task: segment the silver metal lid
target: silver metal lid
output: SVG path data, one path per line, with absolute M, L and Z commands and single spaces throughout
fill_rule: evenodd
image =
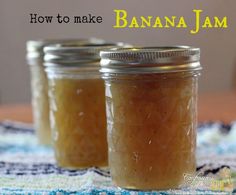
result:
M 87 39 L 49 39 L 35 40 L 31 40 L 27 41 L 26 45 L 27 55 L 27 59 L 39 58 L 43 58 L 44 54 L 43 50 L 45 46 L 47 46 L 51 44 L 68 43 L 82 44 L 97 43 L 101 43 L 99 44 L 105 43 L 105 41 L 101 39 L 95 38 L 91 38 Z
M 97 66 L 99 65 L 100 67 L 100 56 L 99 54 L 101 50 L 108 50 L 113 48 L 130 47 L 132 46 L 121 42 L 113 43 L 108 43 L 104 42 L 106 43 L 94 43 L 86 44 L 66 43 L 58 44 L 47 46 L 44 49 L 45 56 L 44 57 L 44 65 L 47 66 L 88 66 L 88 64 Z
M 101 61 L 101 67 L 100 72 L 105 73 L 150 73 L 173 72 L 195 70 L 200 70 L 201 66 L 199 61 L 200 59 L 200 49 L 187 46 L 169 46 L 165 47 L 146 47 L 128 48 L 114 49 L 107 51 L 100 51 Z

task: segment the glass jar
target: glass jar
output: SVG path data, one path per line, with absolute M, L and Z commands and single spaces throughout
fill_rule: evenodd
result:
M 48 90 L 48 86 L 46 72 L 44 71 L 43 62 L 43 48 L 48 42 L 46 41 L 36 40 L 34 41 L 28 41 L 27 44 L 27 61 L 30 66 L 31 78 L 31 84 L 32 104 L 33 112 L 34 126 L 37 134 L 38 140 L 40 144 L 49 145 L 51 141 L 50 130 L 49 115 Z
M 50 114 L 52 133 L 52 138 L 57 162 L 59 166 L 69 168 L 83 168 L 95 166 L 98 167 L 102 167 L 107 166 L 108 162 L 107 153 L 106 125 L 105 102 L 105 91 L 104 82 L 101 78 L 99 71 L 100 63 L 99 51 L 102 49 L 109 49 L 123 44 L 93 44 L 80 46 L 74 45 L 63 44 L 46 47 L 45 50 L 45 64 L 49 82 L 50 110 L 51 116 Z
M 102 59 L 101 62 L 102 67 L 101 70 L 105 81 L 107 122 L 109 155 L 109 163 L 112 179 L 117 186 L 124 188 L 146 190 L 156 190 L 174 188 L 179 187 L 183 182 L 184 174 L 194 174 L 196 169 L 195 159 L 196 137 L 197 109 L 197 86 L 199 71 L 201 67 L 199 62 L 200 52 L 198 48 L 184 47 L 135 48 L 131 49 L 118 49 L 110 51 L 102 51 L 100 55 Z
M 40 40 L 31 40 L 27 42 L 27 61 L 30 66 L 31 78 L 31 82 L 32 104 L 33 110 L 34 126 L 36 130 L 37 136 L 40 144 L 49 145 L 51 144 L 51 135 L 49 117 L 49 112 L 48 89 L 48 82 L 46 73 L 44 69 L 43 63 L 43 59 L 44 55 L 43 52 L 43 48 L 48 45 L 58 43 L 81 43 L 102 43 L 105 41 L 95 38 L 89 39 L 62 39 Z

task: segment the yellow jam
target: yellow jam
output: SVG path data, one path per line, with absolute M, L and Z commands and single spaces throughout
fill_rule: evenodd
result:
M 58 78 L 49 78 L 49 86 L 50 100 L 51 114 L 52 136 L 56 159 L 59 166 L 70 168 L 82 168 L 95 166 L 100 167 L 107 166 L 108 162 L 107 151 L 106 128 L 105 103 L 104 81 L 99 78 L 94 79 Z
M 40 144 L 49 145 L 51 144 L 51 134 L 49 118 L 49 110 L 48 89 L 48 81 L 46 73 L 42 64 L 36 65 L 36 64 L 30 66 L 31 74 L 31 79 L 32 97 L 32 101 L 34 120 L 34 124 L 38 138 Z
M 180 72 L 182 73 L 168 73 L 150 74 L 128 75 L 117 76 L 116 79 L 106 79 L 106 94 L 107 112 L 108 128 L 109 162 L 111 170 L 111 175 L 115 184 L 123 188 L 147 190 L 176 188 L 183 184 L 184 174 L 194 174 L 196 167 L 195 163 L 196 131 L 196 108 L 197 86 L 197 78 L 189 73 Z

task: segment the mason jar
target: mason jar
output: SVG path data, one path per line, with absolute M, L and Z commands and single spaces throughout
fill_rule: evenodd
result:
M 56 160 L 59 166 L 69 168 L 103 167 L 107 166 L 108 161 L 107 152 L 106 125 L 105 102 L 105 90 L 104 83 L 99 72 L 100 62 L 99 52 L 103 49 L 108 49 L 121 46 L 124 44 L 118 43 L 105 44 L 86 44 L 82 45 L 70 44 L 61 44 L 45 47 L 45 62 L 46 70 L 49 82 L 50 114 L 52 137 Z
M 117 49 L 101 52 L 101 72 L 105 81 L 106 104 L 109 156 L 109 163 L 112 179 L 117 186 L 124 188 L 146 190 L 159 190 L 173 188 L 178 188 L 183 182 L 184 178 L 184 174 L 194 174 L 196 169 L 195 155 L 196 141 L 197 109 L 197 98 L 198 78 L 201 67 L 199 62 L 200 56 L 200 49 L 186 46 L 178 47 L 153 47 Z
M 31 85 L 32 103 L 33 111 L 34 127 L 35 127 L 39 143 L 46 145 L 50 145 L 51 141 L 51 137 L 49 117 L 49 113 L 48 90 L 48 82 L 46 73 L 44 69 L 43 62 L 44 53 L 43 52 L 43 48 L 48 45 L 58 43 L 72 43 L 70 42 L 77 43 L 103 43 L 104 41 L 100 39 L 94 38 L 89 39 L 59 39 L 37 40 L 31 40 L 27 42 L 27 61 L 30 68 L 31 78 Z

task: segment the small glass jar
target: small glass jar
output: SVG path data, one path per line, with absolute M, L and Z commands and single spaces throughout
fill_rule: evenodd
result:
M 49 82 L 50 114 L 52 133 L 52 138 L 57 162 L 59 166 L 69 168 L 103 167 L 108 165 L 107 149 L 106 128 L 105 99 L 105 90 L 104 83 L 99 72 L 100 64 L 100 59 L 99 54 L 100 50 L 105 49 L 113 48 L 124 44 L 100 44 L 80 45 L 63 44 L 59 45 L 54 45 L 45 48 L 45 64 Z
M 40 144 L 49 145 L 51 141 L 50 131 L 49 114 L 48 91 L 48 89 L 47 76 L 43 66 L 43 48 L 48 42 L 46 41 L 37 40 L 33 41 L 28 41 L 27 44 L 27 61 L 30 66 L 31 78 L 31 85 L 32 103 L 33 113 L 34 125 L 37 134 L 38 140 Z
M 31 77 L 31 82 L 32 104 L 33 110 L 34 126 L 36 130 L 37 136 L 40 144 L 49 145 L 51 144 L 51 135 L 49 117 L 49 111 L 48 88 L 48 82 L 46 73 L 44 69 L 43 62 L 44 53 L 43 52 L 43 48 L 48 45 L 58 43 L 75 43 L 79 44 L 90 43 L 102 43 L 105 41 L 95 38 L 89 39 L 62 39 L 40 40 L 31 40 L 27 42 L 27 61 L 30 67 Z
M 195 160 L 196 134 L 197 112 L 197 86 L 199 71 L 201 68 L 199 61 L 200 57 L 200 50 L 197 48 L 186 47 L 181 47 L 136 48 L 128 49 L 119 49 L 101 52 L 101 71 L 105 80 L 106 102 L 109 156 L 109 163 L 112 179 L 117 186 L 124 188 L 146 190 L 159 190 L 179 187 L 183 182 L 184 178 L 184 174 L 194 174 L 196 169 Z

